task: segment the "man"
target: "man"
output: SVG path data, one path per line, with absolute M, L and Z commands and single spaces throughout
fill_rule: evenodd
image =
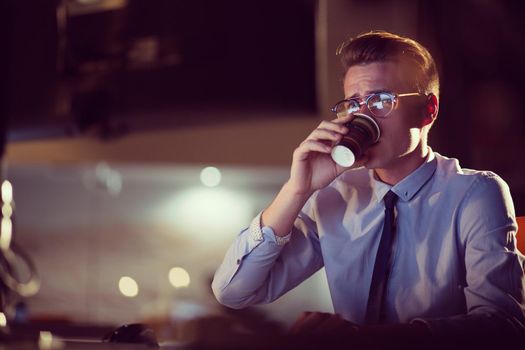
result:
M 235 308 L 273 301 L 324 266 L 336 314 L 306 313 L 293 328 L 299 332 L 367 331 L 412 333 L 457 334 L 484 332 L 522 332 L 525 327 L 523 256 L 517 251 L 515 235 L 517 229 L 512 201 L 507 184 L 494 173 L 462 169 L 457 160 L 447 158 L 433 151 L 427 144 L 428 134 L 438 114 L 439 80 L 434 60 L 425 48 L 413 40 L 385 32 L 378 31 L 363 34 L 341 46 L 340 50 L 345 71 L 344 87 L 345 100 L 333 107 L 340 118 L 322 122 L 294 151 L 290 177 L 271 204 L 237 237 L 216 274 L 212 286 L 217 299 L 223 304 Z M 331 158 L 330 152 L 348 131 L 346 125 L 356 111 L 371 116 L 379 125 L 381 137 L 351 169 L 339 166 Z

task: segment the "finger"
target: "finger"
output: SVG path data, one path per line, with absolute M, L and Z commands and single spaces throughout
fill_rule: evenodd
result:
M 328 130 L 335 131 L 339 133 L 345 134 L 348 132 L 348 128 L 344 125 L 344 123 L 350 121 L 345 118 L 340 118 L 344 120 L 338 120 L 338 119 L 330 121 L 322 121 L 318 126 L 316 129 L 323 129 Z
M 316 129 L 309 135 L 307 139 L 314 140 L 329 140 L 334 142 L 338 142 L 343 138 L 344 134 L 338 131 L 323 129 L 317 128 L 319 129 Z
M 331 146 L 324 143 L 320 141 L 309 140 L 305 140 L 296 150 L 293 154 L 297 157 L 302 158 L 312 152 L 316 152 L 323 153 L 327 154 L 331 152 L 332 148 Z
M 350 121 L 355 117 L 353 116 L 355 115 L 351 114 L 343 117 L 338 117 L 330 121 L 333 123 L 338 124 L 340 124 L 345 123 Z

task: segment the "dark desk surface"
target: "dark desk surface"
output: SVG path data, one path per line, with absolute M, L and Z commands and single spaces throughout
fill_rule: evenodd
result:
M 160 342 L 160 350 L 187 350 L 191 349 L 208 350 L 234 350 L 238 349 L 261 350 L 290 350 L 297 349 L 304 350 L 313 349 L 317 350 L 342 349 L 361 349 L 365 350 L 394 349 L 442 350 L 459 349 L 463 350 L 472 349 L 519 349 L 525 347 L 525 338 L 510 338 L 504 335 L 447 337 L 397 336 L 370 336 L 354 335 L 350 337 L 320 336 L 294 336 L 286 334 L 265 335 L 249 334 L 240 334 L 221 337 L 206 337 L 202 340 L 190 342 Z M 0 337 L 0 349 L 25 350 L 33 349 L 48 350 L 58 349 L 65 350 L 87 350 L 154 349 L 144 344 L 118 343 L 107 343 L 95 338 L 87 339 L 79 339 L 63 337 L 55 335 L 50 338 L 48 332 L 43 338 L 40 332 L 34 332 L 26 328 L 13 331 L 13 327 L 10 333 Z M 44 344 L 39 347 L 39 341 Z
M 136 349 L 150 349 L 142 345 L 128 344 L 93 343 L 83 342 L 56 342 L 50 347 L 39 347 L 38 343 L 32 342 L 27 342 L 22 341 L 18 342 L 12 342 L 5 344 L 6 349 L 13 350 L 33 350 L 37 349 L 42 350 L 107 350 L 114 350 L 127 349 L 131 350 Z M 3 349 L 2 345 L 0 345 L 0 349 Z

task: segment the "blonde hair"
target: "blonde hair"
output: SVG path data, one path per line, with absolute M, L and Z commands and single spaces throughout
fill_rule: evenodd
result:
M 362 64 L 385 61 L 394 61 L 404 64 L 408 64 L 412 69 L 416 68 L 416 73 L 413 82 L 414 86 L 420 93 L 427 94 L 431 93 L 439 98 L 439 77 L 436 65 L 434 59 L 426 48 L 414 40 L 409 38 L 400 36 L 386 31 L 370 31 L 372 32 L 363 33 L 342 43 L 338 48 L 337 53 L 342 55 L 341 59 L 345 73 L 351 66 Z

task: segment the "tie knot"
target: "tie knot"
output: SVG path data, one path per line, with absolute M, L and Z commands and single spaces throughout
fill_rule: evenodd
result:
M 389 191 L 384 197 L 385 208 L 392 209 L 395 205 L 399 197 L 393 192 L 391 191 Z

